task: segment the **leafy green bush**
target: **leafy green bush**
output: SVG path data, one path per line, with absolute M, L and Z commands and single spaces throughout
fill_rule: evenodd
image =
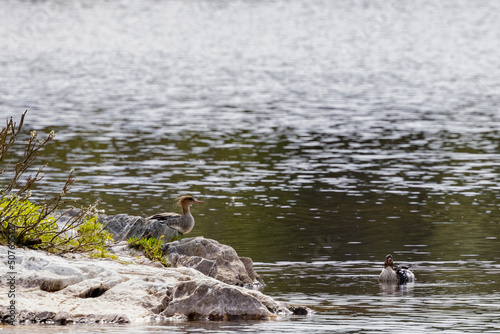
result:
M 26 112 L 21 115 L 19 126 L 10 118 L 0 132 L 0 176 L 7 175 L 7 178 L 0 178 L 0 243 L 10 247 L 23 246 L 46 250 L 54 253 L 77 252 L 94 252 L 103 256 L 107 255 L 106 244 L 112 240 L 111 234 L 103 229 L 102 225 L 96 222 L 97 212 L 97 203 L 80 209 L 73 209 L 71 216 L 62 224 L 60 219 L 61 215 L 60 209 L 67 205 L 70 201 L 64 199 L 70 188 L 76 181 L 71 171 L 60 193 L 46 199 L 35 205 L 30 199 L 34 185 L 46 175 L 42 166 L 36 169 L 32 168 L 40 152 L 55 136 L 53 131 L 44 139 L 38 139 L 37 131 L 31 131 L 24 147 L 23 155 L 16 159 L 16 154 L 7 154 L 18 138 L 24 136 L 21 132 Z M 31 173 L 24 182 L 20 182 L 24 173 Z
M 146 257 L 153 261 L 159 262 L 166 267 L 170 266 L 165 257 L 163 257 L 162 247 L 164 243 L 163 236 L 160 236 L 160 238 L 156 238 L 152 237 L 148 238 L 142 238 L 134 237 L 128 239 L 129 247 L 140 250 L 145 252 Z
M 112 236 L 108 231 L 104 230 L 103 225 L 96 221 L 96 216 L 86 216 L 81 219 L 76 219 L 72 217 L 60 228 L 55 217 L 50 216 L 45 218 L 39 216 L 42 208 L 27 200 L 12 195 L 3 198 L 0 204 L 1 213 L 5 217 L 11 217 L 11 219 L 5 219 L 2 223 L 1 229 L 6 230 L 11 226 L 15 226 L 14 231 L 15 240 L 16 244 L 21 245 L 30 246 L 34 248 L 44 249 L 50 252 L 58 253 L 65 252 L 93 252 L 102 256 L 107 255 L 106 244 L 113 241 Z M 5 234 L 0 234 L 0 243 L 7 244 L 9 240 L 5 238 Z
M 72 240 L 71 244 L 73 247 L 82 245 L 81 246 L 84 251 L 92 250 L 91 256 L 95 257 L 99 257 L 103 258 L 106 257 L 117 258 L 113 255 L 110 255 L 106 247 L 108 243 L 112 243 L 114 241 L 111 233 L 104 229 L 104 226 L 97 221 L 97 217 L 96 216 L 89 218 L 85 219 L 84 223 L 79 226 L 77 230 L 77 239 Z
M 13 195 L 3 197 L 0 203 L 0 209 L 4 218 L 1 228 L 4 232 L 11 226 L 15 226 L 14 232 L 16 244 L 24 245 L 29 244 L 35 245 L 50 241 L 50 235 L 52 231 L 58 231 L 58 226 L 53 217 L 40 218 L 40 208 L 28 200 L 24 200 Z M 0 243 L 5 244 L 8 242 L 5 233 L 0 234 Z

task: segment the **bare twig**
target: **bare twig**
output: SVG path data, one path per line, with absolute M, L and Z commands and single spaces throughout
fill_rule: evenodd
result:
M 59 208 L 70 203 L 65 197 L 76 180 L 71 171 L 60 192 L 54 196 L 44 199 L 39 206 L 35 206 L 29 199 L 34 186 L 45 177 L 44 166 L 39 167 L 27 177 L 24 182 L 20 182 L 23 175 L 31 170 L 42 150 L 55 136 L 53 130 L 46 138 L 39 139 L 37 131 L 31 131 L 28 139 L 25 143 L 23 154 L 16 163 L 14 158 L 6 159 L 9 150 L 20 136 L 26 114 L 26 111 L 22 114 L 18 125 L 12 118 L 6 120 L 6 126 L 0 130 L 0 164 L 4 162 L 4 166 L 0 165 L 0 175 L 8 172 L 9 176 L 8 182 L 0 184 L 0 242 L 5 243 L 11 237 L 9 230 L 15 230 L 15 240 L 17 244 L 49 250 L 59 253 L 73 251 L 86 252 L 103 247 L 105 241 L 110 238 L 108 232 L 103 232 L 101 225 L 97 224 L 93 228 L 79 229 L 88 222 L 88 218 L 96 216 L 96 207 L 99 202 L 81 209 L 59 228 L 58 219 L 53 218 Z

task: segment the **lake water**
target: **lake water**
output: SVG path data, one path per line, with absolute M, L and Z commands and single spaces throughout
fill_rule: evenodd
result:
M 44 333 L 154 333 L 158 332 L 257 333 L 363 333 L 444 332 L 500 332 L 500 188 L 498 184 L 500 168 L 500 1 L 355 1 L 300 0 L 252 1 L 234 0 L 152 1 L 32 1 L 6 0 L 0 6 L 0 117 L 17 117 L 28 108 L 25 130 L 56 131 L 55 141 L 41 153 L 40 163 L 48 163 L 48 174 L 38 189 L 37 198 L 57 192 L 72 167 L 80 180 L 71 195 L 87 204 L 99 199 L 107 214 L 125 213 L 145 216 L 173 208 L 173 198 L 190 193 L 207 202 L 192 208 L 198 224 L 190 235 L 211 238 L 234 247 L 241 256 L 250 256 L 267 284 L 264 292 L 280 300 L 312 307 L 314 315 L 277 321 L 233 323 L 186 322 L 155 326 L 20 327 L 16 331 Z M 397 263 L 410 264 L 418 280 L 412 285 L 393 288 L 378 285 L 377 278 L 386 254 L 392 253 Z

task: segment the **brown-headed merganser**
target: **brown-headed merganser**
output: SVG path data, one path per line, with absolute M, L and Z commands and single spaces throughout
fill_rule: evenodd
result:
M 398 266 L 394 267 L 393 258 L 389 253 L 386 257 L 384 265 L 384 269 L 381 273 L 379 277 L 379 282 L 386 283 L 390 283 L 401 284 L 413 282 L 415 281 L 415 277 L 413 273 L 405 266 Z
M 190 232 L 193 228 L 195 224 L 195 221 L 190 211 L 190 205 L 198 203 L 204 203 L 203 201 L 199 201 L 195 200 L 193 196 L 180 196 L 177 200 L 177 205 L 182 207 L 183 213 L 182 215 L 177 213 L 169 212 L 156 214 L 147 218 L 149 220 L 157 220 L 165 224 L 169 227 L 176 230 L 181 234 L 185 234 Z

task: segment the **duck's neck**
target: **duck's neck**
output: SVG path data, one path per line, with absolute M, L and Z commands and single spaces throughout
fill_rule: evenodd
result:
M 186 216 L 187 216 L 191 215 L 190 210 L 190 206 L 188 205 L 186 206 L 182 206 L 183 211 L 183 215 Z

